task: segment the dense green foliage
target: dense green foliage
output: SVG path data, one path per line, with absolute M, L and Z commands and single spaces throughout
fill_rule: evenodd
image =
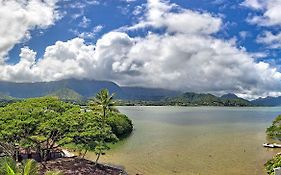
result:
M 10 103 L 12 103 L 17 101 L 18 100 L 12 97 L 1 93 L 0 94 L 0 107 L 3 107 L 9 104 Z
M 279 154 L 275 156 L 265 164 L 266 172 L 270 175 L 275 175 L 274 171 L 274 167 L 275 168 L 281 167 L 281 155 Z
M 267 128 L 266 132 L 269 137 L 275 140 L 281 140 L 281 115 L 280 115 L 276 117 L 276 118 L 273 122 L 271 126 Z M 265 167 L 268 174 L 273 175 L 274 175 L 274 168 L 281 167 L 281 154 L 280 156 L 279 154 L 275 156 L 265 164 Z
M 42 98 L 38 98 L 28 99 L 10 104 L 0 109 L 0 141 L 13 145 L 14 147 L 18 146 L 25 149 L 28 153 L 32 150 L 37 152 L 41 156 L 42 160 L 50 159 L 50 152 L 59 147 L 69 144 L 75 145 L 80 149 L 85 151 L 90 150 L 103 153 L 101 150 L 105 150 L 109 148 L 107 144 L 117 141 L 117 136 L 124 134 L 123 132 L 131 131 L 132 125 L 130 121 L 126 116 L 122 115 L 116 111 L 110 111 L 104 118 L 104 111 L 96 107 L 91 110 L 83 109 L 79 106 L 61 101 L 57 98 L 53 97 L 46 97 Z M 126 128 L 122 130 L 117 130 L 114 128 Z M 118 122 L 118 124 L 113 124 L 112 120 Z M 115 115 L 119 119 L 112 119 Z M 111 120 L 107 120 L 110 116 Z
M 118 99 L 117 104 L 123 106 L 132 106 L 136 105 L 149 106 L 198 106 L 253 106 L 253 104 L 249 101 L 242 98 L 237 97 L 235 94 L 226 94 L 221 97 L 218 97 L 214 95 L 210 94 L 201 94 L 189 92 L 175 97 L 170 97 L 163 99 L 159 101 L 152 101 L 132 100 L 119 100 Z
M 271 126 L 267 128 L 266 132 L 268 136 L 274 139 L 281 140 L 281 115 L 280 115 L 278 116 L 277 116 L 275 120 L 273 122 Z
M 114 104 L 113 98 L 114 94 L 110 94 L 108 90 L 107 89 L 103 89 L 98 93 L 92 103 L 93 104 L 93 108 L 94 112 L 96 110 L 100 112 L 101 120 L 101 128 L 100 132 L 101 136 L 96 139 L 97 144 L 95 147 L 94 151 L 97 155 L 97 157 L 95 163 L 97 164 L 98 161 L 102 153 L 103 155 L 105 151 L 105 150 L 109 149 L 109 147 L 107 143 L 108 137 L 107 139 L 108 133 L 108 131 L 104 129 L 107 125 L 107 121 L 111 113 L 111 112 L 115 111 L 114 108 L 115 102 Z
M 11 158 L 7 157 L 3 157 L 1 158 L 0 159 L 0 174 L 3 175 L 39 175 L 39 169 L 37 164 L 38 163 L 33 160 L 29 159 L 30 160 L 26 160 L 19 164 L 14 160 Z M 46 172 L 46 174 L 44 175 L 64 175 L 60 172 L 58 171 L 54 171 L 52 172 Z
M 180 105 L 184 105 L 182 106 L 189 105 L 212 105 L 216 106 L 221 104 L 221 102 L 219 98 L 211 94 L 205 94 L 189 93 L 185 93 L 181 95 L 176 97 L 169 98 L 165 101 L 172 103 L 170 104 Z
M 111 112 L 107 120 L 107 123 L 111 126 L 112 130 L 113 133 L 119 138 L 123 137 L 131 133 L 133 129 L 133 125 L 131 120 L 125 115 L 120 113 L 115 112 Z
M 218 97 L 211 94 L 200 94 L 194 93 L 188 92 L 190 93 L 185 93 L 179 96 L 175 97 L 168 98 L 167 97 L 166 102 L 172 105 L 189 106 L 252 106 L 252 104 L 248 101 L 246 100 L 233 95 L 228 94 L 221 97 Z

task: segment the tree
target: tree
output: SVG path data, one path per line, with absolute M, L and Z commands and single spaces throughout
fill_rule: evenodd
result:
M 84 152 L 81 157 L 84 157 L 88 150 L 95 151 L 93 152 L 98 152 L 98 149 L 100 149 L 100 142 L 102 137 L 106 142 L 110 142 L 111 143 L 117 141 L 117 137 L 112 132 L 111 127 L 102 123 L 99 114 L 94 111 L 89 111 L 82 115 L 81 115 L 76 118 L 77 126 L 78 126 L 75 132 L 73 132 L 73 142 L 75 146 L 75 148 L 78 148 L 81 152 L 85 151 Z
M 109 149 L 107 142 L 108 136 L 110 136 L 111 130 L 108 126 L 106 122 L 109 115 L 111 111 L 115 110 L 114 105 L 115 107 L 115 104 L 113 100 L 114 94 L 110 94 L 108 90 L 107 89 L 103 89 L 98 93 L 97 93 L 96 97 L 95 97 L 93 102 L 94 106 L 92 107 L 99 107 L 96 109 L 100 109 L 100 113 L 102 124 L 100 127 L 100 133 L 95 143 L 96 145 L 94 150 L 97 155 L 97 157 L 95 161 L 95 164 L 97 164 L 101 154 L 104 154 L 104 151 Z
M 31 150 L 35 151 L 41 156 L 42 160 L 47 160 L 51 158 L 50 153 L 55 149 L 75 141 L 76 144 L 81 144 L 82 139 L 87 140 L 96 138 L 99 133 L 97 125 L 98 126 L 102 124 L 98 120 L 94 121 L 95 116 L 95 112 L 85 112 L 81 111 L 80 106 L 63 102 L 56 98 L 50 97 L 28 99 L 20 102 L 14 103 L 0 109 L 0 142 L 9 143 L 14 147 L 18 146 L 25 149 L 28 154 Z M 89 124 L 93 127 L 88 128 Z M 83 119 L 81 122 L 78 118 Z
M 266 132 L 268 136 L 274 139 L 281 140 L 281 115 L 279 115 L 279 117 L 278 115 L 274 121 L 273 121 L 272 125 L 268 128 L 267 128 Z
M 274 168 L 276 168 L 281 167 L 281 155 L 279 154 L 278 154 L 273 157 L 273 158 L 266 162 L 264 166 L 265 166 L 266 172 L 270 175 L 275 175 Z
M 84 151 L 84 156 L 88 150 L 94 151 L 97 155 L 96 163 L 98 162 L 100 155 L 109 149 L 108 144 L 116 142 L 119 139 L 115 136 L 120 136 L 124 133 L 131 132 L 132 128 L 132 122 L 126 116 L 121 114 L 114 108 L 113 95 L 110 95 L 107 90 L 102 90 L 97 96 L 94 101 L 94 105 L 91 105 L 91 110 L 84 110 L 80 106 L 64 102 L 54 97 L 47 97 L 27 99 L 14 103 L 8 105 L 4 107 L 0 108 L 0 153 L 13 157 L 16 160 L 20 160 L 19 147 L 21 152 L 24 148 L 27 154 L 32 158 L 31 152 L 34 152 L 42 158 L 40 159 L 45 161 L 52 158 L 51 155 L 56 149 L 66 145 L 71 145 Z
M 109 116 L 107 118 L 107 124 L 110 125 L 112 132 L 119 138 L 123 138 L 127 136 L 131 133 L 133 129 L 133 125 L 131 120 L 125 115 L 119 112 L 115 112 L 111 111 L 109 114 Z
M 267 128 L 266 132 L 269 137 L 276 140 L 281 140 L 281 115 L 278 115 L 274 121 L 273 121 L 271 126 Z M 277 154 L 270 160 L 265 164 L 265 168 L 268 174 L 273 175 L 275 174 L 273 169 L 281 166 L 281 155 L 279 154 Z

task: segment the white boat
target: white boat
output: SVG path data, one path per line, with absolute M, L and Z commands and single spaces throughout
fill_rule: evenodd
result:
M 264 143 L 263 145 L 264 147 L 275 148 L 281 148 L 281 144 L 273 143 Z

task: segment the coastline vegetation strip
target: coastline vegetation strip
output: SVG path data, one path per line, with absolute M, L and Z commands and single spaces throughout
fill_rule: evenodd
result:
M 3 145 L 9 145 L 0 147 L 0 154 L 11 157 L 16 161 L 20 162 L 24 159 L 34 159 L 42 163 L 58 157 L 63 147 L 69 144 L 74 145 L 76 149 L 80 152 L 82 157 L 89 150 L 93 151 L 98 155 L 94 165 L 97 165 L 100 156 L 104 154 L 109 149 L 108 145 L 117 142 L 119 138 L 132 132 L 133 125 L 129 118 L 114 108 L 113 95 L 109 94 L 108 90 L 102 90 L 93 101 L 83 108 L 81 106 L 64 102 L 55 97 L 47 97 L 26 99 L 15 103 L 8 104 L 7 106 L 0 108 L 0 140 Z
M 274 121 L 273 121 L 271 126 L 267 128 L 266 132 L 269 138 L 270 137 L 272 139 L 280 142 L 281 140 L 281 115 L 278 115 Z M 276 155 L 271 159 L 265 163 L 265 167 L 266 171 L 269 175 L 275 175 L 274 169 L 276 168 L 280 168 L 281 166 L 281 155 L 280 153 Z

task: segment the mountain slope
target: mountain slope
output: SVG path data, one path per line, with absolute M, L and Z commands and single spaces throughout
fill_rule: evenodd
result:
M 68 101 L 82 101 L 84 99 L 83 96 L 82 96 L 78 93 L 71 89 L 65 88 L 61 88 L 63 89 L 60 89 L 49 94 L 46 96 L 54 96 L 60 98 L 61 100 Z
M 219 98 L 224 99 L 235 99 L 240 98 L 238 96 L 232 93 L 228 93 L 223 95 Z
M 242 98 L 240 98 L 234 94 L 230 93 L 226 94 L 225 94 L 220 97 L 221 101 L 223 102 L 224 106 L 253 106 L 253 104 L 249 101 Z
M 122 99 L 145 100 L 159 100 L 168 96 L 174 96 L 180 93 L 179 92 L 162 89 L 153 88 L 131 87 L 121 87 L 114 83 L 109 81 L 86 80 L 86 79 L 82 80 L 72 79 L 68 79 L 64 80 L 48 82 L 26 83 L 0 82 L 0 93 L 9 95 L 9 96 L 17 98 L 28 98 L 44 96 L 49 95 L 52 93 L 57 92 L 54 94 L 66 98 L 67 95 L 73 96 L 73 92 L 78 93 L 74 96 L 80 95 L 84 97 L 82 98 L 87 98 L 95 96 L 101 89 L 106 88 L 112 93 L 117 93 L 115 98 Z M 63 89 L 67 91 L 68 92 L 63 92 Z M 72 92 L 69 91 L 72 90 Z
M 209 105 L 220 106 L 221 104 L 221 102 L 219 98 L 211 94 L 199 94 L 191 92 L 188 92 L 176 97 L 167 98 L 166 101 L 167 102 L 171 103 L 173 105 Z
M 148 101 L 158 101 L 163 99 L 167 97 L 173 97 L 180 94 L 180 92 L 176 91 L 169 90 L 158 88 L 152 88 L 134 87 L 122 87 L 124 94 L 126 95 L 125 99 L 130 100 L 135 100 L 133 99 Z
M 259 98 L 251 101 L 253 104 L 261 106 L 281 106 L 281 96 L 277 97 L 271 97 Z
M 88 97 L 93 96 L 102 89 L 105 88 L 109 89 L 110 92 L 115 92 L 120 96 L 124 95 L 122 90 L 119 86 L 112 82 L 107 81 L 85 80 L 68 79 L 66 80 L 57 81 L 49 82 L 25 83 L 2 82 L 0 82 L 0 92 L 16 98 L 27 98 L 44 96 L 63 88 L 71 89 L 76 92 L 85 97 Z
M 221 96 L 223 97 L 218 97 L 214 95 L 210 94 L 199 94 L 191 92 L 188 92 L 176 97 L 167 98 L 165 101 L 169 104 L 171 105 L 196 106 L 243 106 L 253 106 L 250 102 L 242 98 L 237 97 L 235 94 L 228 94 Z

